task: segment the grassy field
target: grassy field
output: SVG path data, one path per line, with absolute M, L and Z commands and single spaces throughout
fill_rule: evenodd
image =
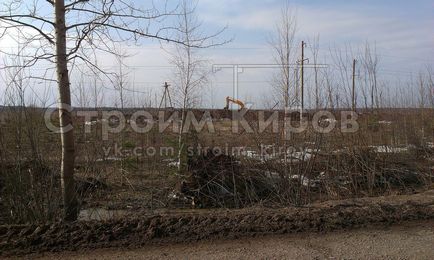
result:
M 331 133 L 319 133 L 313 130 L 312 124 L 302 133 L 292 134 L 290 140 L 285 140 L 281 128 L 274 133 L 271 126 L 261 132 L 258 127 L 258 111 L 249 111 L 245 117 L 253 131 L 240 130 L 236 134 L 232 130 L 231 112 L 222 110 L 193 110 L 198 121 L 205 112 L 211 115 L 215 131 L 191 131 L 185 135 L 185 149 L 182 155 L 181 170 L 178 169 L 178 133 L 169 127 L 162 133 L 155 127 L 147 133 L 136 133 L 127 122 L 127 127 L 118 133 L 110 133 L 104 141 L 102 111 L 91 120 L 87 121 L 80 117 L 76 117 L 75 125 L 76 147 L 76 185 L 81 207 L 81 219 L 104 219 L 132 214 L 138 210 L 150 213 L 163 210 L 214 208 L 239 208 L 255 206 L 275 207 L 302 206 L 319 201 L 398 194 L 409 194 L 432 188 L 434 160 L 434 111 L 430 109 L 383 109 L 374 111 L 358 111 L 358 122 L 360 129 L 354 133 L 341 133 L 339 126 L 341 122 L 340 111 L 331 111 L 336 117 L 337 126 Z M 6 223 L 20 223 L 44 221 L 56 219 L 61 208 L 59 165 L 60 144 L 58 136 L 47 129 L 44 122 L 41 109 L 15 108 L 2 109 L 4 119 L 1 128 L 1 204 L 6 208 L 2 221 Z M 129 109 L 123 112 L 127 121 L 135 110 Z M 283 112 L 279 111 L 279 125 L 283 125 Z M 148 109 L 151 114 L 158 118 L 156 109 Z M 315 111 L 309 111 L 305 116 L 311 119 Z M 265 119 L 274 111 L 265 111 Z M 145 126 L 147 122 L 138 120 L 139 125 Z M 166 118 L 175 111 L 167 110 Z M 88 133 L 86 127 L 92 127 Z

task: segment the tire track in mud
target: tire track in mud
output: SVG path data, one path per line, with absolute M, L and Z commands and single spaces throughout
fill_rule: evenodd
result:
M 279 234 L 303 232 L 323 232 L 341 229 L 358 228 L 374 224 L 388 225 L 404 221 L 428 219 L 434 219 L 434 190 L 423 193 L 412 195 L 354 199 L 321 203 L 302 208 L 287 208 L 279 209 L 253 208 L 229 211 L 225 210 L 206 212 L 181 213 L 147 216 L 105 221 L 97 221 L 66 223 L 59 222 L 53 224 L 0 226 L 0 251 L 2 255 L 20 255 L 40 252 L 118 247 L 127 247 L 136 248 L 148 244 L 183 243 L 207 239 L 219 239 L 255 236 L 269 234 Z

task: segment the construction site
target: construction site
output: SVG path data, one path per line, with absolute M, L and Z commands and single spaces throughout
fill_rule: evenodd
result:
M 120 258 L 143 259 L 258 259 L 432 259 L 434 255 L 434 75 L 432 59 L 419 56 L 418 45 L 434 56 L 432 40 L 421 36 L 418 41 L 407 42 L 400 38 L 417 38 L 425 21 L 433 18 L 417 7 L 403 3 L 394 7 L 398 11 L 406 7 L 411 14 L 421 16 L 417 29 L 405 26 L 387 36 L 398 19 L 385 11 L 389 7 L 380 1 L 374 13 L 367 4 L 333 3 L 336 8 L 355 15 L 351 17 L 318 3 L 313 5 L 296 1 L 270 1 L 269 6 L 261 1 L 234 1 L 232 11 L 228 13 L 226 5 L 205 0 L 145 4 L 138 1 L 81 1 L 58 0 L 54 1 L 7 1 L 0 11 L 0 257 L 52 259 L 109 259 Z M 324 13 L 337 17 L 333 23 L 325 20 Z M 244 9 L 252 11 L 252 19 L 245 18 Z M 372 16 L 380 25 L 370 24 Z M 416 37 L 403 36 L 404 31 Z

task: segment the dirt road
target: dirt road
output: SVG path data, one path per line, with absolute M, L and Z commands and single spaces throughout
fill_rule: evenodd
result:
M 308 234 L 276 235 L 252 238 L 247 238 L 232 240 L 223 240 L 207 241 L 184 244 L 171 244 L 156 246 L 150 246 L 132 250 L 124 249 L 102 249 L 91 251 L 67 252 L 39 255 L 41 259 L 139 259 L 223 259 L 265 259 L 349 259 L 434 259 L 434 221 L 419 221 L 404 223 L 390 227 L 374 227 L 358 230 L 334 232 L 323 234 Z
M 0 256 L 6 256 L 40 254 L 44 252 L 58 252 L 75 251 L 70 258 L 83 257 L 98 258 L 118 257 L 122 259 L 126 256 L 149 258 L 167 257 L 172 258 L 202 258 L 203 256 L 221 258 L 239 258 L 259 256 L 263 258 L 294 258 L 301 256 L 322 258 L 332 256 L 343 258 L 369 258 L 383 254 L 394 257 L 434 259 L 434 229 L 434 190 L 411 195 L 353 199 L 337 201 L 330 201 L 301 208 L 251 208 L 236 210 L 195 211 L 116 219 L 105 221 L 97 221 L 32 225 L 18 225 L 0 226 Z M 124 251 L 128 248 L 134 250 Z

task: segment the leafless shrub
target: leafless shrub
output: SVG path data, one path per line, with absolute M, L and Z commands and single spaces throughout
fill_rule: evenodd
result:
M 2 186 L 0 193 L 7 215 L 6 220 L 11 223 L 23 223 L 46 222 L 53 221 L 60 217 L 61 210 L 59 174 L 55 174 L 55 172 L 42 161 L 24 161 L 18 162 L 14 165 L 4 167 L 0 175 Z

